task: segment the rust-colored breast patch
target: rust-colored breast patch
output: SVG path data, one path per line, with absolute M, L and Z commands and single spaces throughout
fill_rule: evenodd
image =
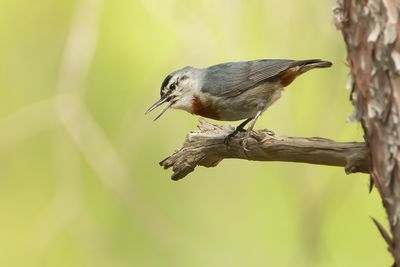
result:
M 291 84 L 297 76 L 297 70 L 292 69 L 294 68 L 290 68 L 284 71 L 279 75 L 280 83 L 285 87 Z
M 204 101 L 202 102 L 198 96 L 194 96 L 192 101 L 192 105 L 193 113 L 194 114 L 204 117 L 213 119 L 218 120 L 220 119 L 220 117 L 217 111 L 212 107 L 211 102 L 212 101 Z

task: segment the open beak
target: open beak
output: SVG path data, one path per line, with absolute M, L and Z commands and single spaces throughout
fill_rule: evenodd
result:
M 149 113 L 155 109 L 159 106 L 166 102 L 167 102 L 172 98 L 168 97 L 165 97 L 160 99 L 149 108 L 145 113 L 145 115 Z M 169 109 L 174 102 L 170 101 L 172 102 L 167 103 L 169 104 L 163 108 L 159 114 L 155 117 L 154 121 L 158 119 L 165 111 Z

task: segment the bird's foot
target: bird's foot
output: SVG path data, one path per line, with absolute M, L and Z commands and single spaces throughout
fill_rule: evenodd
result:
M 241 142 L 241 147 L 242 145 L 243 150 L 248 151 L 250 151 L 250 149 L 248 149 L 248 141 L 249 137 L 244 137 Z
M 225 137 L 224 142 L 225 145 L 229 145 L 231 138 L 234 137 L 234 134 L 232 133 L 230 134 L 229 135 Z
M 241 141 L 241 145 L 244 150 L 249 151 L 248 146 L 249 139 L 253 139 L 257 141 L 259 143 L 263 143 L 264 141 L 273 138 L 271 139 L 276 139 L 275 134 L 273 131 L 269 130 L 264 130 L 261 132 L 254 131 L 252 130 L 248 130 L 250 131 L 246 131 L 246 133 L 242 140 Z
M 234 137 L 240 132 L 244 132 L 245 130 L 242 128 L 236 128 L 234 131 L 227 136 L 225 137 L 224 142 L 225 145 L 229 145 L 230 140 Z
M 253 138 L 253 134 L 254 134 L 256 133 L 252 130 L 248 130 L 245 135 L 241 141 L 241 145 L 243 149 L 243 150 L 248 151 L 249 151 L 248 146 L 248 142 L 250 138 Z
M 258 132 L 251 130 L 245 130 L 241 128 L 240 129 L 236 128 L 232 133 L 225 137 L 224 142 L 225 145 L 229 145 L 230 142 L 232 138 L 236 136 L 239 132 L 246 132 L 244 136 L 240 142 L 241 145 L 244 150 L 249 151 L 248 146 L 248 140 L 251 138 L 255 139 L 257 142 L 261 142 L 261 143 L 266 139 L 275 138 L 275 134 L 273 131 L 266 129 L 261 132 L 265 134 L 259 134 Z M 268 137 L 265 136 L 266 133 Z

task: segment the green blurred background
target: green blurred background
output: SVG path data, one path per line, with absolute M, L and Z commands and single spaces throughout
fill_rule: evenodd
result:
M 362 140 L 362 129 L 357 123 L 349 124 L 345 121 L 352 111 L 348 92 L 345 88 L 348 70 L 345 64 L 345 48 L 340 34 L 331 23 L 333 1 L 163 0 L 35 0 L 0 0 L 0 266 L 301 266 L 389 266 L 391 261 L 384 242 L 368 216 L 373 216 L 385 224 L 385 216 L 377 193 L 368 194 L 368 176 L 359 174 L 346 176 L 342 168 L 285 163 L 264 163 L 225 159 L 216 169 L 199 168 L 183 180 L 176 182 L 170 180 L 171 171 L 160 168 L 157 163 L 180 146 L 188 132 L 196 128 L 197 118 L 181 111 L 169 111 L 156 123 L 152 122 L 153 114 L 144 117 L 144 112 L 159 96 L 159 87 L 164 77 L 171 71 L 187 65 L 202 67 L 227 61 L 267 58 L 285 58 L 296 59 L 321 58 L 335 62 L 331 69 L 313 71 L 301 77 L 286 90 L 283 98 L 270 108 L 258 122 L 255 128 L 270 128 L 280 135 L 303 136 L 318 136 L 344 141 Z

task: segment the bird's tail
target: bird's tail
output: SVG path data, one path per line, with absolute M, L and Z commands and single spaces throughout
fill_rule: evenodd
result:
M 298 71 L 298 75 L 306 72 L 312 69 L 317 68 L 327 68 L 332 66 L 332 63 L 328 61 L 325 61 L 317 59 L 312 59 L 310 60 L 305 60 L 295 61 L 293 65 L 293 67 L 299 67 Z

